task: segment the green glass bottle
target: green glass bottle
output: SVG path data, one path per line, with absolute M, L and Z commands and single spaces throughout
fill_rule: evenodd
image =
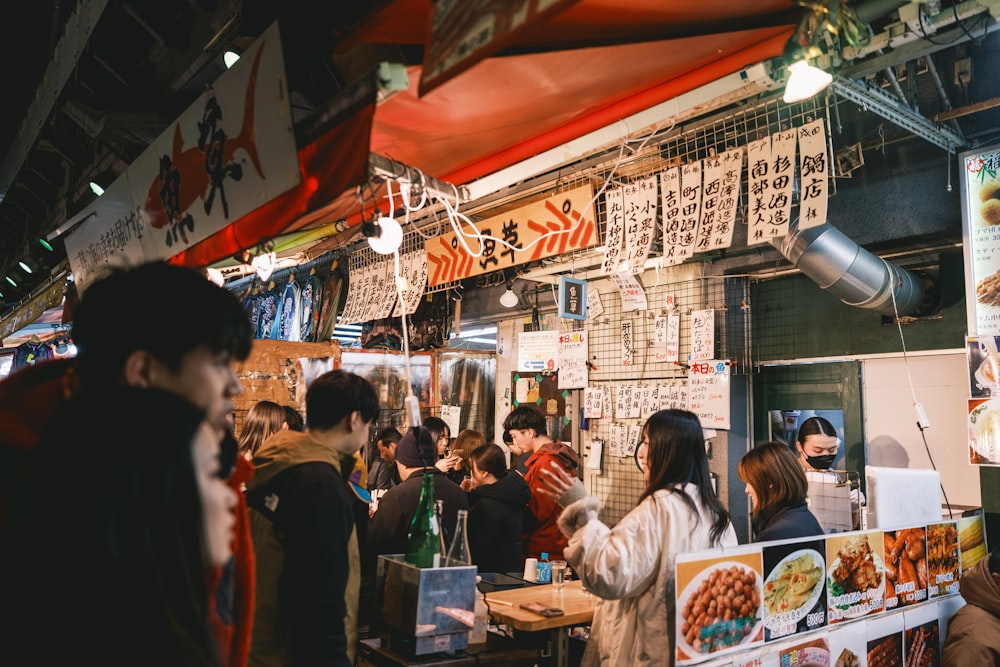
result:
M 433 473 L 425 472 L 422 478 L 422 488 L 416 512 L 411 523 L 407 539 L 405 555 L 405 561 L 420 568 L 439 567 L 443 556 L 441 548 L 441 528 L 438 522 L 435 512 L 433 480 Z

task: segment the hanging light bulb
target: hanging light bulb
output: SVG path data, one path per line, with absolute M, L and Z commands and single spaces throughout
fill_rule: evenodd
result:
M 517 296 L 512 289 L 512 280 L 506 280 L 506 291 L 500 298 L 500 304 L 505 307 L 510 308 L 516 306 L 519 300 Z
M 786 84 L 783 99 L 784 103 L 793 103 L 808 99 L 816 95 L 830 85 L 833 79 L 832 75 L 821 69 L 810 65 L 806 59 L 802 59 L 789 66 L 789 78 Z
M 385 255 L 389 255 L 398 250 L 402 242 L 403 234 L 401 227 L 397 221 L 390 217 L 381 216 L 373 225 L 374 229 L 369 228 L 368 233 L 365 233 L 370 247 L 377 253 Z

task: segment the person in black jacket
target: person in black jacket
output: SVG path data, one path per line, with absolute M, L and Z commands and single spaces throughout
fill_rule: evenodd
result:
M 751 518 L 756 542 L 822 535 L 824 531 L 806 504 L 808 485 L 805 474 L 791 450 L 784 443 L 768 441 L 750 450 L 741 460 L 738 466 L 738 474 L 746 484 L 746 492 L 750 497 L 752 505 Z
M 484 444 L 474 449 L 469 456 L 472 489 L 469 493 L 469 545 L 473 563 L 477 565 L 480 572 L 520 572 L 523 560 L 523 550 L 521 538 L 523 510 L 531 498 L 530 489 L 521 475 L 508 471 L 504 451 L 495 444 Z
M 419 441 L 412 430 L 401 438 L 396 447 L 396 466 L 402 481 L 387 491 L 379 501 L 378 508 L 370 518 L 367 533 L 367 552 L 368 565 L 374 572 L 378 554 L 405 554 L 408 532 L 420 498 L 423 473 L 428 472 L 434 475 L 434 495 L 436 500 L 443 500 L 443 526 L 446 545 L 454 533 L 458 509 L 469 509 L 465 492 L 433 464 L 437 459 L 435 443 L 427 429 L 421 427 Z

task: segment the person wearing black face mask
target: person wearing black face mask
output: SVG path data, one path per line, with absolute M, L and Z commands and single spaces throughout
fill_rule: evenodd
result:
M 830 470 L 839 454 L 840 440 L 834 426 L 825 417 L 813 416 L 803 421 L 798 430 L 796 445 L 800 464 L 805 471 L 810 482 L 818 481 L 812 477 L 823 477 L 822 471 Z M 866 501 L 856 481 L 852 479 L 850 492 L 853 529 L 860 529 L 860 508 Z M 845 473 L 837 473 L 839 483 L 846 483 Z

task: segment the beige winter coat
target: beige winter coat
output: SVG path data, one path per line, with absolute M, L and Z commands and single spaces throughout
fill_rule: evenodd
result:
M 699 507 L 696 515 L 678 494 L 662 489 L 644 500 L 611 529 L 598 520 L 599 501 L 590 496 L 566 506 L 558 524 L 569 538 L 566 559 L 595 598 L 595 613 L 582 666 L 598 665 L 622 667 L 671 666 L 674 658 L 675 598 L 674 558 L 677 554 L 739 544 L 734 529 L 730 524 L 718 544 L 711 544 L 711 517 L 700 504 L 697 486 L 688 483 L 684 488 Z

